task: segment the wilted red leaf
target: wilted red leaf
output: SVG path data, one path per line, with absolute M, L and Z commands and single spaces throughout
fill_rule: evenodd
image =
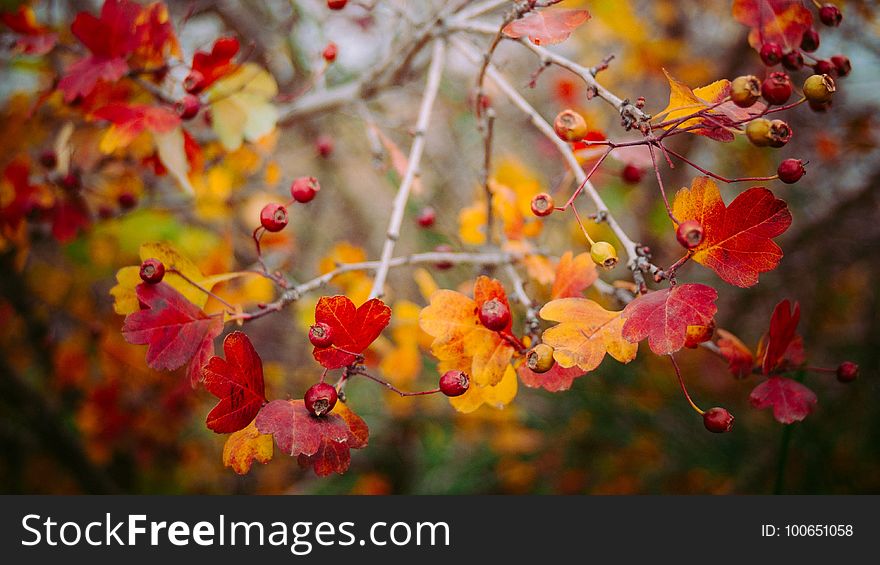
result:
M 353 302 L 345 296 L 338 295 L 331 297 L 321 297 L 316 305 L 315 316 L 316 323 L 324 323 L 330 326 L 333 343 L 330 347 L 321 348 L 315 347 L 313 351 L 314 358 L 325 368 L 334 369 L 349 365 L 356 360 L 355 355 L 363 352 L 381 333 L 390 321 L 391 309 L 379 299 L 371 299 L 356 308 Z
M 536 45 L 546 45 L 559 43 L 568 39 L 574 29 L 586 22 L 591 17 L 587 10 L 574 9 L 570 10 L 557 9 L 535 11 L 506 25 L 501 32 L 512 38 L 518 38 L 525 36 Z
M 597 269 L 588 252 L 582 253 L 575 257 L 571 251 L 567 251 L 560 259 L 551 292 L 551 299 L 574 297 L 580 297 L 584 289 L 592 285 L 598 277 Z
M 758 283 L 758 274 L 774 269 L 783 255 L 781 249 L 771 240 L 787 230 L 791 223 L 792 218 L 785 202 L 777 198 L 764 187 L 753 187 L 738 195 L 726 208 L 716 183 L 708 177 L 697 177 L 690 188 L 681 188 L 675 197 L 673 213 L 680 222 L 695 220 L 702 225 L 704 232 L 703 242 L 693 250 L 693 260 L 712 269 L 726 282 L 741 287 L 748 287 Z
M 266 401 L 264 389 L 262 362 L 246 334 L 236 330 L 225 337 L 223 346 L 226 359 L 215 356 L 210 359 L 202 371 L 205 389 L 221 400 L 208 415 L 206 421 L 207 427 L 217 433 L 231 433 L 245 428 L 255 417 Z
M 139 284 L 136 290 L 138 299 L 144 309 L 126 316 L 122 332 L 128 343 L 148 345 L 146 360 L 150 367 L 159 370 L 174 370 L 190 362 L 187 373 L 194 387 L 201 377 L 201 369 L 213 353 L 213 339 L 222 332 L 223 322 L 221 317 L 209 317 L 200 309 L 185 299 L 177 290 L 163 282 L 156 284 Z
M 795 338 L 800 316 L 799 304 L 795 302 L 793 307 L 789 300 L 785 299 L 776 305 L 772 314 L 768 333 L 763 337 L 758 349 L 762 370 L 765 375 L 769 374 L 780 365 L 787 351 Z M 803 348 L 801 343 L 801 358 Z
M 649 348 L 658 355 L 670 354 L 684 347 L 688 325 L 708 325 L 712 320 L 717 310 L 715 303 L 718 295 L 715 289 L 701 284 L 684 284 L 649 293 L 629 303 L 623 311 L 625 322 L 622 329 L 622 336 L 634 344 L 648 337 Z
M 721 354 L 728 362 L 728 368 L 735 378 L 744 378 L 751 374 L 754 364 L 754 356 L 748 347 L 734 335 L 726 330 L 718 328 L 717 332 L 719 336 L 717 344 Z
M 802 420 L 813 411 L 817 403 L 817 397 L 809 388 L 791 379 L 777 376 L 772 376 L 753 389 L 749 398 L 752 405 L 760 409 L 772 407 L 775 419 L 781 423 L 788 424 Z
M 803 33 L 812 27 L 812 13 L 801 0 L 734 0 L 732 8 L 733 17 L 743 24 L 751 28 L 748 39 L 751 46 L 758 51 L 764 43 L 776 43 L 780 45 L 785 53 L 799 48 Z
M 569 368 L 563 368 L 558 362 L 548 371 L 544 373 L 535 373 L 524 363 L 518 367 L 517 372 L 520 379 L 524 385 L 533 388 L 543 388 L 550 392 L 556 392 L 568 390 L 575 379 L 585 375 L 585 371 L 581 369 L 576 365 Z

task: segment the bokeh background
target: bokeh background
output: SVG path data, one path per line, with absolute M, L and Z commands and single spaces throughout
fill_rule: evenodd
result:
M 733 434 L 709 434 L 681 396 L 668 362 L 646 352 L 627 367 L 608 361 L 563 393 L 522 388 L 511 406 L 458 415 L 443 397 L 400 399 L 366 382 L 351 383 L 346 395 L 371 429 L 370 446 L 353 452 L 348 474 L 319 479 L 283 455 L 241 477 L 221 465 L 223 438 L 205 428 L 204 417 L 216 400 L 202 389 L 192 390 L 182 374 L 148 370 L 143 348 L 125 343 L 109 292 L 118 268 L 139 263 L 138 248 L 145 241 L 170 240 L 209 274 L 248 267 L 256 260 L 250 236 L 262 203 L 283 197 L 292 177 L 317 176 L 324 188 L 308 207 L 293 208 L 290 228 L 267 243 L 267 261 L 302 282 L 335 263 L 378 256 L 399 175 L 389 163 L 394 148 L 407 152 L 423 86 L 427 52 L 418 53 L 408 75 L 367 102 L 295 117 L 262 141 L 228 154 L 205 142 L 205 163 L 194 200 L 184 199 L 169 180 L 119 167 L 84 176 L 84 185 L 97 200 L 133 194 L 137 205 L 94 221 L 74 239 L 61 244 L 43 228 L 32 226 L 24 240 L 0 239 L 0 491 L 8 493 L 212 493 L 504 494 L 880 493 L 880 322 L 877 286 L 880 279 L 880 226 L 877 92 L 880 88 L 880 29 L 874 2 L 841 2 L 845 20 L 839 29 L 822 28 L 821 57 L 844 52 L 853 62 L 853 73 L 841 81 L 832 111 L 820 114 L 803 107 L 785 113 L 795 139 L 781 150 L 756 149 L 743 140 L 727 144 L 680 135 L 671 146 L 721 175 L 768 175 L 784 157 L 809 160 L 808 175 L 796 185 L 768 184 L 793 209 L 794 225 L 779 240 L 786 257 L 751 290 L 728 287 L 708 270 L 690 264 L 679 276 L 720 289 L 718 322 L 753 348 L 767 327 L 773 306 L 784 297 L 801 302 L 801 326 L 810 365 L 833 367 L 845 359 L 861 364 L 861 378 L 850 386 L 811 372 L 804 381 L 819 395 L 818 409 L 802 423 L 784 427 L 747 403 L 756 378 L 734 381 L 721 359 L 701 348 L 678 355 L 692 394 L 703 406 L 725 405 L 737 418 Z M 376 63 L 401 29 L 399 11 L 418 21 L 443 8 L 443 0 L 380 2 L 372 11 L 356 6 L 330 13 L 321 1 L 244 0 L 223 2 L 169 2 L 186 59 L 224 33 L 238 35 L 251 59 L 268 67 L 290 98 L 353 81 Z M 662 67 L 692 87 L 746 73 L 763 74 L 759 58 L 747 45 L 747 30 L 730 17 L 730 1 L 568 0 L 562 7 L 586 7 L 594 17 L 556 49 L 586 66 L 616 56 L 598 78 L 620 96 L 646 98 L 649 113 L 664 109 L 669 95 Z M 413 196 L 397 253 L 424 251 L 445 243 L 457 249 L 475 249 L 462 240 L 460 211 L 478 201 L 482 145 L 470 105 L 476 69 L 452 50 L 429 132 L 420 186 Z M 4 28 L 0 75 L 0 166 L 23 153 L 35 160 L 70 118 L 52 102 L 31 116 L 30 105 L 52 82 L 51 61 L 12 54 Z M 298 396 L 321 375 L 305 336 L 316 296 L 245 327 L 263 358 L 271 397 Z M 538 60 L 520 45 L 504 43 L 494 62 L 548 120 L 564 107 L 575 107 L 611 139 L 628 139 L 612 109 L 598 99 L 587 102 L 582 86 L 564 70 L 549 68 L 528 88 Z M 495 162 L 510 184 L 553 193 L 566 174 L 556 151 L 490 86 L 496 113 Z M 620 180 L 627 158 L 607 161 L 593 181 L 628 232 L 652 248 L 659 263 L 672 263 L 679 251 L 651 176 L 634 186 Z M 410 267 L 391 272 L 389 299 L 396 316 L 376 352 L 377 361 L 394 349 L 398 332 L 418 331 L 403 314 L 426 304 Z M 549 218 L 536 242 L 555 255 L 585 247 L 566 214 Z M 34 2 L 36 13 L 57 23 L 63 40 L 70 42 L 69 23 L 77 10 L 98 10 L 93 1 Z M 428 388 L 437 378 L 433 360 L 422 354 L 415 374 L 390 379 L 403 388 Z M 222 289 L 223 294 L 250 304 L 272 299 L 271 287 L 253 282 Z M 429 272 L 442 288 L 458 288 L 477 275 L 472 266 Z M 321 77 L 319 53 L 329 39 L 339 44 L 339 60 Z M 363 296 L 366 275 L 354 275 L 326 290 Z M 668 187 L 689 186 L 694 170 L 661 168 Z M 434 229 L 419 229 L 413 217 L 426 204 L 438 211 Z M 528 289 L 540 300 L 547 288 L 532 280 Z M 85 156 L 96 135 L 76 138 Z M 744 187 L 721 186 L 728 203 Z M 317 143 L 333 143 L 330 156 L 320 156 Z M 488 38 L 474 35 L 467 40 L 484 47 Z M 620 267 L 604 278 L 626 278 Z

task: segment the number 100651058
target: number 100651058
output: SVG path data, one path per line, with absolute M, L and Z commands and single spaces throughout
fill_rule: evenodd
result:
M 789 524 L 779 527 L 768 524 L 762 525 L 762 537 L 769 537 L 783 536 L 790 537 L 850 537 L 854 534 L 852 525 L 804 524 Z

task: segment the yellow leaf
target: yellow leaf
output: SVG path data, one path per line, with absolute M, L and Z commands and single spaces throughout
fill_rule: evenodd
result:
M 254 63 L 244 63 L 237 71 L 218 81 L 209 89 L 208 96 L 212 106 L 212 126 L 224 148 L 229 151 L 237 150 L 244 140 L 254 143 L 274 130 L 278 117 L 278 111 L 271 101 L 278 93 L 277 85 L 272 75 Z
M 154 132 L 153 137 L 159 158 L 162 163 L 171 175 L 188 194 L 193 194 L 194 190 L 191 184 L 188 176 L 189 170 L 189 164 L 184 147 L 185 146 L 182 128 L 179 127 L 165 133 Z
M 508 365 L 501 381 L 494 386 L 482 387 L 473 383 L 463 395 L 449 399 L 452 406 L 458 411 L 462 413 L 472 412 L 484 404 L 497 408 L 501 408 L 510 403 L 516 395 L 518 387 L 516 373 L 512 366 Z
M 654 118 L 664 117 L 663 121 L 671 121 L 680 119 L 706 108 L 722 100 L 729 89 L 729 81 L 723 79 L 693 90 L 689 87 L 676 79 L 663 69 L 670 86 L 670 99 L 666 108 L 654 116 Z M 692 118 L 682 123 L 678 128 L 684 128 L 701 122 L 700 118 Z
M 273 439 L 270 434 L 261 434 L 257 429 L 254 420 L 245 428 L 230 435 L 225 443 L 222 457 L 224 466 L 230 467 L 239 475 L 247 474 L 250 470 L 254 460 L 264 464 L 271 460 L 274 454 Z

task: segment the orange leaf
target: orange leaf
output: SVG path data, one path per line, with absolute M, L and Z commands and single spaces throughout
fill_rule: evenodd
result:
M 781 250 L 771 239 L 780 235 L 790 226 L 792 218 L 785 202 L 777 198 L 765 187 L 753 187 L 737 196 L 729 207 L 725 207 L 716 183 L 708 177 L 697 177 L 690 188 L 682 188 L 675 197 L 673 212 L 679 221 L 694 220 L 702 224 L 704 235 L 702 243 L 693 250 L 695 261 L 712 269 L 726 282 L 741 287 L 750 287 L 757 283 L 759 274 L 774 269 L 783 255 Z
M 544 320 L 561 322 L 543 332 L 542 340 L 555 349 L 554 358 L 562 368 L 570 368 L 576 365 L 583 371 L 588 372 L 596 368 L 603 360 L 606 352 L 622 363 L 627 363 L 635 358 L 638 345 L 625 340 L 621 333 L 624 322 L 620 312 L 608 311 L 592 300 L 581 298 L 562 298 L 546 303 L 539 313 Z
M 596 266 L 588 253 L 582 253 L 575 257 L 571 251 L 567 251 L 561 258 L 556 270 L 556 275 L 550 296 L 555 299 L 559 298 L 580 297 L 583 290 L 592 285 L 598 277 Z
M 249 472 L 255 460 L 264 464 L 272 459 L 274 450 L 272 436 L 268 434 L 261 434 L 257 429 L 254 420 L 248 426 L 230 435 L 224 446 L 222 459 L 224 466 L 230 467 L 238 474 L 243 475 Z
M 717 330 L 719 336 L 718 345 L 721 354 L 728 362 L 728 367 L 731 373 L 737 378 L 744 378 L 751 374 L 754 363 L 754 358 L 752 353 L 746 345 L 733 334 L 721 328 Z

